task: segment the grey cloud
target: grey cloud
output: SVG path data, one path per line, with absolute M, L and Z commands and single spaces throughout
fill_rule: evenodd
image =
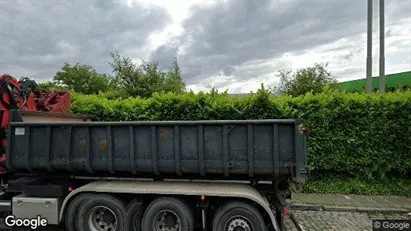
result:
M 350 73 L 357 73 L 363 71 L 364 68 L 360 67 L 347 67 L 335 72 L 334 75 L 335 75 L 339 76 L 342 80 L 346 80 L 347 78 L 351 78 L 354 76 Z
M 366 31 L 366 0 L 299 1 L 237 0 L 221 1 L 213 5 L 197 5 L 192 8 L 189 17 L 181 23 L 184 31 L 180 36 L 170 37 L 170 41 L 151 53 L 147 45 L 149 36 L 153 33 L 162 31 L 172 19 L 165 10 L 156 6 L 143 5 L 135 3 L 131 8 L 114 0 L 78 0 L 64 1 L 38 0 L 26 1 L 0 0 L 0 72 L 4 72 L 17 76 L 34 76 L 45 79 L 51 78 L 65 62 L 73 63 L 78 62 L 91 64 L 100 72 L 110 72 L 109 61 L 109 51 L 116 50 L 133 58 L 149 55 L 153 60 L 157 60 L 162 68 L 168 68 L 174 55 L 178 54 L 179 61 L 187 84 L 196 84 L 213 75 L 218 75 L 229 83 L 236 82 L 246 82 L 250 79 L 261 76 L 274 76 L 273 70 L 289 67 L 287 61 L 278 62 L 283 53 L 304 54 L 306 50 L 341 39 L 361 38 Z M 404 19 L 410 18 L 411 7 L 409 0 L 386 1 L 387 45 L 391 37 L 401 33 L 401 29 L 390 29 Z M 334 74 L 344 77 L 361 69 L 357 68 L 345 68 L 345 63 L 364 49 L 365 44 L 347 42 L 325 51 L 332 54 L 334 49 L 338 67 L 344 67 L 346 72 Z M 396 62 L 408 62 L 411 54 L 403 52 L 395 58 Z M 378 30 L 378 1 L 375 1 L 374 26 Z M 395 59 L 387 56 L 387 65 Z M 221 81 L 217 85 L 224 87 Z
M 226 76 L 228 76 L 232 75 L 235 70 L 235 68 L 230 66 L 226 66 L 223 70 L 223 74 Z
M 386 37 L 392 37 L 394 34 L 392 30 L 390 29 L 388 29 L 385 34 Z
M 273 60 L 270 62 L 266 62 L 268 61 L 262 62 L 258 62 L 248 63 L 238 68 L 237 69 L 232 75 L 237 76 L 240 81 L 242 81 L 247 82 L 249 79 L 254 78 L 261 76 L 268 76 L 272 78 L 273 79 L 277 79 L 276 74 L 278 73 L 272 73 L 273 68 L 275 70 L 288 69 L 290 64 L 286 61 L 282 60 Z
M 181 63 L 187 69 L 183 73 L 187 83 L 195 83 L 200 78 L 205 78 L 223 71 L 226 66 L 236 67 L 249 60 L 275 58 L 280 56 L 286 52 L 299 52 L 346 37 L 366 32 L 366 1 L 267 1 L 233 0 L 231 1 L 221 2 L 210 7 L 197 6 L 193 8 L 191 16 L 183 22 L 184 34 L 174 39 L 180 41 L 181 46 L 187 46 L 185 53 L 179 56 Z M 388 23 L 395 23 L 395 20 L 409 16 L 409 1 L 386 1 L 386 15 Z M 253 74 L 247 75 L 243 73 L 241 77 L 247 79 L 255 77 Z M 374 18 L 378 20 L 378 4 L 375 8 Z
M 354 55 L 354 51 L 350 51 L 348 54 L 344 55 L 344 60 L 351 60 L 352 59 Z
M 135 4 L 130 7 L 119 1 L 112 0 L 96 1 L 90 0 L 84 1 L 80 0 L 66 1 L 22 1 L 0 0 L 0 71 L 16 76 L 35 76 L 39 79 L 51 79 L 64 62 L 74 63 L 78 62 L 90 64 L 101 72 L 111 72 L 108 62 L 110 61 L 109 52 L 115 50 L 133 57 L 139 57 L 144 50 L 144 46 L 147 44 L 149 35 L 155 32 L 160 31 L 169 23 L 171 17 L 164 9 L 157 7 L 152 7 Z
M 151 55 L 151 60 L 154 60 L 158 62 L 160 68 L 167 69 L 171 66 L 171 62 L 176 55 L 177 57 L 177 54 L 179 50 L 179 46 L 180 45 L 175 42 L 169 42 L 168 44 L 164 45 L 161 46 L 154 51 Z

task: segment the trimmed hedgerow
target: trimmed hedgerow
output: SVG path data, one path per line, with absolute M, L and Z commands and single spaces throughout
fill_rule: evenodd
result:
M 411 197 L 411 181 L 403 179 L 390 179 L 368 180 L 351 178 L 347 178 L 331 177 L 333 178 L 317 179 L 309 180 L 304 184 L 303 191 L 305 193 L 346 194 L 369 195 L 394 195 Z
M 387 179 L 393 177 L 411 177 L 411 91 L 387 93 L 383 95 L 376 93 L 371 94 L 353 93 L 326 90 L 321 94 L 315 95 L 309 94 L 297 97 L 282 96 L 278 97 L 270 95 L 268 91 L 262 88 L 255 94 L 243 97 L 234 97 L 216 92 L 195 94 L 187 93 L 179 95 L 171 94 L 156 94 L 150 99 L 134 98 L 119 100 L 110 100 L 97 96 L 87 96 L 74 94 L 71 109 L 73 113 L 92 115 L 98 120 L 103 121 L 160 120 L 216 120 L 289 118 L 304 119 L 310 128 L 308 142 L 308 149 L 309 167 L 313 176 L 346 176 L 365 179 Z

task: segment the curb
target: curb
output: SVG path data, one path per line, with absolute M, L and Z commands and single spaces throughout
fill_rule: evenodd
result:
M 298 231 L 305 231 L 305 229 L 300 225 L 298 221 L 294 215 L 295 214 L 291 212 L 290 214 L 290 218 Z
M 331 206 L 323 205 L 303 204 L 294 204 L 289 207 L 293 210 L 312 211 L 325 211 L 346 212 L 410 212 L 411 210 L 411 209 L 401 208 L 389 208 L 373 207 L 369 207 L 341 206 Z

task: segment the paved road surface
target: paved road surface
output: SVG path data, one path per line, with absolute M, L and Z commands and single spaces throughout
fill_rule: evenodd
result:
M 370 213 L 348 212 L 335 212 L 313 211 L 294 211 L 293 213 L 296 219 L 298 224 L 306 231 L 345 231 L 343 230 L 351 231 L 355 230 L 362 231 L 372 230 L 372 219 L 378 218 L 399 219 L 407 219 L 411 221 L 411 217 L 407 217 L 407 213 L 394 213 L 386 214 Z M 286 231 L 298 231 L 297 227 L 295 226 L 293 222 L 290 218 L 286 218 L 285 221 Z M 64 231 L 64 228 L 48 227 L 50 228 L 37 229 L 43 231 Z M 21 231 L 24 229 L 13 229 L 13 231 Z
M 396 213 L 386 214 L 370 213 L 348 212 L 334 212 L 312 211 L 294 211 L 294 215 L 299 225 L 306 231 L 315 231 L 319 230 L 324 231 L 332 231 L 336 230 L 341 231 L 351 231 L 356 230 L 361 231 L 372 230 L 372 220 L 375 219 L 401 219 L 399 220 L 407 219 L 411 222 L 411 218 L 407 217 L 407 213 Z

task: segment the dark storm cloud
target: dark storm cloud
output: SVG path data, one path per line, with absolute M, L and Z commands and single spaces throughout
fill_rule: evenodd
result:
M 179 61 L 187 84 L 196 84 L 213 75 L 219 75 L 222 80 L 229 76 L 232 81 L 245 82 L 254 77 L 272 75 L 275 70 L 290 67 L 290 60 L 282 60 L 281 56 L 287 53 L 299 55 L 318 46 L 344 39 L 338 47 L 330 46 L 326 52 L 333 54 L 332 59 L 339 59 L 334 63 L 344 67 L 344 60 L 354 60 L 366 46 L 360 42 L 353 45 L 352 38 L 360 39 L 366 31 L 366 0 L 293 1 L 237 0 L 220 1 L 216 4 L 197 5 L 190 10 L 190 16 L 182 22 L 183 33 L 176 37 L 170 37 L 168 43 L 150 53 L 148 43 L 149 36 L 153 33 L 162 31 L 173 20 L 167 12 L 160 7 L 134 3 L 131 7 L 124 5 L 124 1 L 108 0 L 74 0 L 68 1 L 34 0 L 28 1 L 0 0 L 0 73 L 9 73 L 16 76 L 35 76 L 40 79 L 50 79 L 60 69 L 64 62 L 73 63 L 77 62 L 90 64 L 100 72 L 110 72 L 109 61 L 109 52 L 116 49 L 121 53 L 137 59 L 150 54 L 152 59 L 157 60 L 162 68 L 169 67 L 174 55 L 178 54 Z M 411 7 L 410 0 L 385 1 L 386 9 L 387 45 L 390 38 L 404 34 L 401 27 L 390 27 L 411 17 Z M 375 1 L 374 21 L 374 29 L 378 30 L 378 1 Z M 410 61 L 406 53 L 402 50 L 402 62 Z M 398 58 L 389 58 L 387 53 L 387 63 Z
M 228 76 L 232 75 L 235 70 L 235 68 L 230 66 L 226 66 L 223 70 L 223 74 L 226 76 Z
M 159 64 L 160 68 L 163 68 L 168 69 L 171 65 L 173 58 L 176 57 L 179 50 L 179 46 L 180 45 L 175 42 L 171 41 L 167 44 L 166 45 L 162 45 L 154 51 L 151 55 L 151 60 L 156 60 Z
M 357 0 L 349 1 L 288 1 L 284 2 L 275 1 L 232 0 L 209 6 L 195 6 L 190 17 L 183 22 L 184 34 L 174 39 L 180 41 L 174 43 L 173 52 L 177 49 L 174 44 L 185 46 L 184 53 L 179 56 L 180 61 L 187 71 L 183 73 L 188 84 L 195 84 L 198 78 L 206 78 L 224 71 L 226 66 L 238 66 L 249 60 L 273 58 L 277 58 L 287 52 L 300 52 L 324 44 L 330 43 L 342 38 L 366 32 L 366 1 Z M 404 7 L 411 2 L 407 0 L 403 1 L 386 1 L 386 11 L 387 23 L 395 23 L 395 19 L 409 17 L 409 7 Z M 256 76 L 233 72 L 233 74 L 245 80 Z M 157 58 L 161 60 L 161 55 L 168 54 L 156 52 Z M 378 10 L 373 16 L 378 20 Z M 161 47 L 163 52 L 168 49 Z M 350 58 L 349 55 L 343 58 Z M 374 7 L 378 9 L 378 4 Z
M 111 72 L 108 64 L 110 51 L 117 50 L 122 54 L 129 55 L 134 58 L 140 57 L 148 41 L 148 36 L 154 32 L 161 31 L 170 22 L 171 18 L 165 10 L 161 8 L 138 4 L 134 4 L 130 7 L 123 2 L 112 0 L 94 1 L 90 0 L 66 1 L 34 0 L 28 1 L 0 0 L 0 73 L 8 73 L 17 77 L 24 76 L 35 76 L 39 79 L 50 79 L 61 68 L 64 62 L 73 63 L 77 62 L 90 64 L 101 72 Z

